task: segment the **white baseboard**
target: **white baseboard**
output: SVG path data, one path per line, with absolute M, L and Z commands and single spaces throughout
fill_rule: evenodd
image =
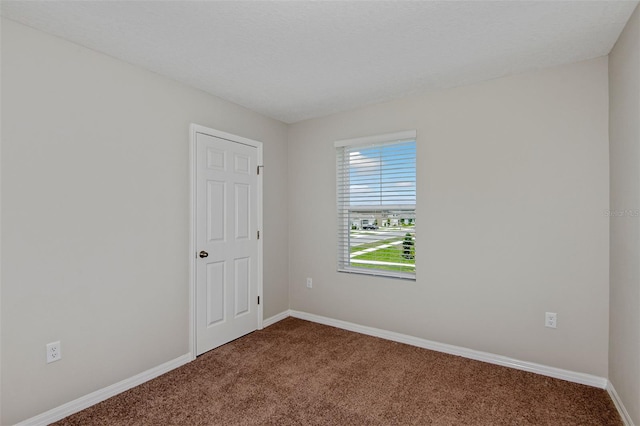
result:
M 531 372 L 568 381 L 605 389 L 607 385 L 607 379 L 589 374 L 571 371 L 515 359 L 499 355 L 432 341 L 412 336 L 329 318 L 313 314 L 293 310 L 289 313 L 294 317 L 372 336 L 410 345 L 494 364 Z
M 608 393 L 613 401 L 625 425 L 626 426 L 635 426 L 631 418 L 622 401 L 616 391 L 613 385 L 610 381 L 607 381 L 606 389 Z
M 286 310 L 267 319 L 263 320 L 263 328 L 267 327 L 276 323 L 292 315 L 290 310 Z
M 19 423 L 14 426 L 44 426 L 57 421 L 132 388 L 159 376 L 183 365 L 191 361 L 193 356 L 189 353 L 136 375 L 67 403 Z

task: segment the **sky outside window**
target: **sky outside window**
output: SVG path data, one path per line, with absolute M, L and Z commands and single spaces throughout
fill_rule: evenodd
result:
M 416 179 L 415 164 L 416 144 L 414 140 L 395 144 L 376 146 L 359 149 L 350 153 L 349 162 L 350 206 L 416 205 Z

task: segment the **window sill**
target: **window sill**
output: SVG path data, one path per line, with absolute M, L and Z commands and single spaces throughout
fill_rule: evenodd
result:
M 338 268 L 336 272 L 362 275 L 366 275 L 384 278 L 392 278 L 415 282 L 416 278 L 415 274 L 402 273 L 386 271 L 361 268 L 355 268 L 352 267 L 348 268 Z

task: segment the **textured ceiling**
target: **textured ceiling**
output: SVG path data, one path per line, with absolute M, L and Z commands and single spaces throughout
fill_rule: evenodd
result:
M 3 16 L 151 70 L 287 123 L 325 115 L 403 96 L 471 83 L 538 68 L 579 61 L 608 54 L 636 5 L 636 1 L 479 1 L 461 2 L 447 1 L 387 2 L 350 1 L 229 2 L 185 1 L 1 1 L 1 12 Z

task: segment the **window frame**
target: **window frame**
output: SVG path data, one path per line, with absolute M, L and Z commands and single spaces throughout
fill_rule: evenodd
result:
M 412 273 L 406 272 L 353 266 L 350 259 L 351 250 L 350 235 L 352 223 L 350 219 L 351 215 L 346 213 L 358 209 L 344 202 L 344 196 L 353 194 L 343 189 L 350 185 L 344 181 L 345 177 L 344 168 L 346 163 L 345 154 L 350 148 L 399 143 L 414 141 L 416 153 L 414 158 L 417 162 L 417 130 L 409 130 L 405 131 L 335 141 L 334 146 L 336 158 L 336 203 L 337 211 L 336 235 L 337 241 L 337 272 L 359 274 L 416 281 L 416 270 Z M 415 180 L 416 190 L 416 204 L 413 204 L 413 211 L 417 213 L 417 176 Z M 418 233 L 414 218 L 414 236 L 413 243 L 415 248 L 415 237 Z M 417 175 L 417 164 L 415 170 Z

